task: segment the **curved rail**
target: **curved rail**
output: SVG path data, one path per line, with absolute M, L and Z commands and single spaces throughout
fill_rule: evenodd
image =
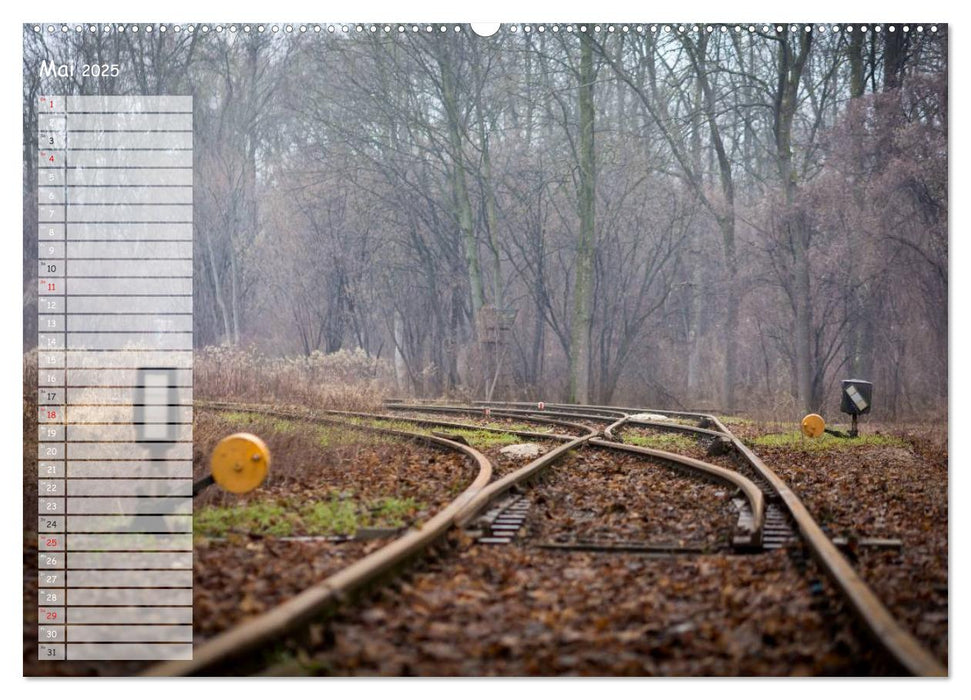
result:
M 416 530 L 412 530 L 380 549 L 362 558 L 276 607 L 217 636 L 193 650 L 193 660 L 164 662 L 149 668 L 143 675 L 154 676 L 175 676 L 205 673 L 217 668 L 231 660 L 246 656 L 268 642 L 296 630 L 327 609 L 441 539 L 456 522 L 458 517 L 491 479 L 492 471 L 491 464 L 485 456 L 467 445 L 429 435 L 365 426 L 353 426 L 357 429 L 425 440 L 465 454 L 478 465 L 478 473 L 472 483 L 455 499 Z M 326 423 L 341 423 L 337 421 L 275 411 L 264 411 L 264 415 L 274 415 Z
M 575 437 L 556 433 L 545 433 L 458 422 L 387 414 L 320 409 L 315 416 L 320 414 L 380 421 L 413 423 L 417 425 L 435 426 L 447 428 L 509 434 L 527 438 L 566 441 L 571 440 Z M 255 406 L 254 413 L 260 413 L 261 406 L 257 404 L 218 404 L 245 412 L 248 406 Z M 286 414 L 296 418 L 303 414 Z M 571 427 L 579 428 L 584 426 L 567 424 Z M 507 417 L 498 414 L 492 416 Z M 353 425 L 367 425 L 354 423 Z M 370 426 L 379 428 L 384 426 Z M 211 406 L 216 404 L 207 404 Z
M 678 411 L 663 409 L 651 409 L 631 407 L 559 403 L 545 403 L 546 410 L 554 409 L 591 411 L 599 411 L 614 414 L 633 414 L 646 412 L 675 417 L 697 419 L 708 418 L 708 413 L 688 411 Z M 527 402 L 497 402 L 475 401 L 474 405 L 502 406 L 511 407 L 535 407 L 537 403 Z
M 458 525 L 463 526 L 470 522 L 496 498 L 510 489 L 534 476 L 551 465 L 571 450 L 580 446 L 594 437 L 597 433 L 592 432 L 559 446 L 524 466 L 490 484 L 479 492 L 464 508 L 456 520 Z
M 629 418 L 627 422 L 633 425 L 638 425 L 664 431 L 692 433 L 714 437 L 728 437 L 723 432 L 697 426 L 692 426 L 678 423 L 661 421 L 645 420 Z
M 714 416 L 708 416 L 732 440 L 736 448 L 772 487 L 783 501 L 816 559 L 843 593 L 860 619 L 877 640 L 903 668 L 913 675 L 924 676 L 947 676 L 947 670 L 907 631 L 896 620 L 822 530 L 796 494 L 746 446 Z
M 765 510 L 764 494 L 752 481 L 737 472 L 688 457 L 665 451 L 593 438 L 588 441 L 590 445 L 638 454 L 673 463 L 709 478 L 739 489 L 748 501 L 752 514 L 752 520 L 748 535 L 746 546 L 760 547 L 762 542 L 762 526 L 764 522 Z
M 524 481 L 551 464 L 563 454 L 584 444 L 646 456 L 663 461 L 707 478 L 738 488 L 748 502 L 752 517 L 747 526 L 747 533 L 740 538 L 746 547 L 761 547 L 765 510 L 764 494 L 754 483 L 739 473 L 692 458 L 665 451 L 613 442 L 613 431 L 629 420 L 626 414 L 602 430 L 607 440 L 597 439 L 597 431 L 590 430 L 587 435 L 574 439 L 491 484 L 476 497 L 459 520 L 460 526 L 470 522 L 485 506 L 499 495 L 513 486 Z M 403 404 L 401 408 L 421 412 L 426 407 Z M 702 433 L 712 432 L 697 428 Z
M 822 530 L 796 494 L 715 416 L 711 414 L 599 406 L 595 408 L 610 409 L 623 412 L 644 410 L 661 414 L 694 417 L 706 420 L 731 441 L 738 451 L 779 496 L 789 513 L 813 556 L 850 604 L 857 617 L 872 636 L 905 671 L 916 676 L 948 676 L 947 669 L 906 630 L 897 621 Z M 555 407 L 587 408 L 574 404 L 546 404 Z
M 450 527 L 465 525 L 501 494 L 543 470 L 571 450 L 586 444 L 645 455 L 684 466 L 738 487 L 747 498 L 759 524 L 764 510 L 764 494 L 746 478 L 732 471 L 672 453 L 609 441 L 614 431 L 630 419 L 626 408 L 598 407 L 613 416 L 596 416 L 579 412 L 588 407 L 566 404 L 547 404 L 552 408 L 573 408 L 576 412 L 564 411 L 569 417 L 604 421 L 621 416 L 602 431 L 609 440 L 600 440 L 598 431 L 582 425 L 553 419 L 534 410 L 518 409 L 495 411 L 490 415 L 565 426 L 584 431 L 580 438 L 452 423 L 451 427 L 472 428 L 566 441 L 543 456 L 490 484 L 491 466 L 483 454 L 466 445 L 434 436 L 359 424 L 347 426 L 356 429 L 416 438 L 457 450 L 476 460 L 480 473 L 466 490 L 425 524 L 313 586 L 265 614 L 219 635 L 195 650 L 192 662 L 167 662 L 148 669 L 147 675 L 184 675 L 203 672 L 254 651 L 263 644 L 295 630 L 327 608 L 391 570 L 442 537 Z M 718 430 L 679 425 L 677 429 L 726 437 L 780 497 L 814 557 L 849 602 L 856 615 L 876 641 L 910 674 L 926 676 L 947 676 L 947 670 L 900 625 L 823 532 L 794 492 L 712 414 L 651 410 L 661 414 L 703 419 Z M 269 415 L 341 425 L 348 423 L 311 414 L 266 410 L 251 405 L 244 409 Z M 475 410 L 458 406 L 390 404 L 388 409 L 471 414 Z M 384 420 L 408 420 L 417 424 L 449 425 L 445 422 L 370 414 L 355 414 L 361 417 Z M 633 421 L 661 428 L 671 428 L 670 424 Z M 349 412 L 326 412 L 331 415 L 355 416 Z
M 495 417 L 506 418 L 513 418 L 524 421 L 566 427 L 578 431 L 582 434 L 590 430 L 589 426 L 578 423 L 560 420 L 554 417 L 558 414 L 539 413 L 535 410 L 529 411 L 517 409 L 493 411 L 488 415 Z M 466 415 L 482 416 L 480 409 L 470 406 L 388 404 L 387 408 L 392 411 L 396 410 L 421 411 L 436 413 L 456 413 Z M 592 420 L 607 422 L 609 418 L 598 416 Z M 569 414 L 569 417 L 578 417 L 573 414 Z

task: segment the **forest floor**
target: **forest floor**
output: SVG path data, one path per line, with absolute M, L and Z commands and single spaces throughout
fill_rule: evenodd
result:
M 419 565 L 416 570 L 353 607 L 341 610 L 312 637 L 318 642 L 281 645 L 278 672 L 316 674 L 445 675 L 841 675 L 880 672 L 864 640 L 826 586 L 814 564 L 797 553 L 780 551 L 757 555 L 728 555 L 727 547 L 736 516 L 727 488 L 677 473 L 653 461 L 600 449 L 583 449 L 554 465 L 540 481 L 523 492 L 531 504 L 525 529 L 511 545 L 490 546 L 453 538 L 454 550 Z M 604 545 L 631 543 L 680 546 L 693 553 L 663 555 L 616 551 L 585 551 L 569 547 L 573 543 Z
M 530 504 L 525 528 L 510 546 L 478 545 L 462 533 L 453 533 L 447 546 L 416 564 L 395 581 L 311 628 L 311 634 L 280 643 L 267 661 L 271 671 L 290 674 L 473 675 L 568 674 L 595 675 L 869 675 L 889 672 L 813 563 L 798 548 L 755 555 L 732 555 L 727 548 L 735 515 L 727 489 L 675 473 L 650 460 L 589 448 L 571 454 L 523 492 Z M 207 473 L 210 449 L 224 435 L 243 430 L 263 436 L 274 456 L 270 476 L 257 491 L 238 497 L 211 487 L 195 500 L 194 631 L 196 644 L 275 605 L 383 545 L 407 527 L 420 524 L 462 491 L 474 477 L 474 465 L 456 454 L 407 439 L 238 412 L 199 410 L 194 425 L 196 479 Z M 868 426 L 862 440 L 810 442 L 793 435 L 794 425 L 726 421 L 799 495 L 830 536 L 847 538 L 852 562 L 889 608 L 944 664 L 948 649 L 948 469 L 946 428 L 922 426 Z M 31 461 L 25 431 L 24 674 L 125 675 L 143 667 L 132 663 L 54 664 L 36 661 L 37 524 L 26 513 L 36 497 L 36 456 Z M 481 431 L 415 425 L 404 415 L 383 425 L 411 431 L 457 434 L 489 457 L 498 476 L 529 461 L 502 454 L 503 446 L 527 440 Z M 681 453 L 731 468 L 730 456 L 706 457 L 703 444 L 647 428 L 626 427 L 622 440 Z M 681 556 L 574 550 L 576 542 L 668 544 L 692 549 Z M 506 419 L 441 415 L 442 421 L 543 432 L 538 426 Z M 873 537 L 900 542 L 899 546 L 866 547 Z M 347 539 L 358 531 L 372 531 L 371 539 Z M 528 440 L 550 450 L 556 441 Z
M 849 540 L 848 557 L 869 585 L 899 620 L 946 665 L 948 657 L 948 438 L 946 425 L 865 425 L 857 439 L 830 438 L 810 440 L 795 435 L 795 425 L 729 422 L 726 426 L 751 445 L 767 465 L 797 493 L 816 520 L 830 536 Z M 900 540 L 900 546 L 870 547 L 859 544 L 866 539 Z

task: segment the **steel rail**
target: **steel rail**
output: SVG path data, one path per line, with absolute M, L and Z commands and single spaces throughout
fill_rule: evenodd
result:
M 813 556 L 849 603 L 859 620 L 875 640 L 906 672 L 917 676 L 948 676 L 948 671 L 925 647 L 896 620 L 876 595 L 822 530 L 797 495 L 750 449 L 714 415 L 703 413 L 674 412 L 650 409 L 649 411 L 661 414 L 703 418 L 709 421 L 728 438 L 756 472 L 765 480 L 781 499 Z M 622 407 L 601 407 L 620 411 L 647 412 L 648 409 L 629 409 Z M 583 408 L 575 404 L 555 404 L 559 406 Z
M 486 505 L 503 492 L 527 479 L 559 458 L 560 454 L 585 444 L 650 457 L 739 489 L 748 502 L 752 516 L 744 546 L 761 547 L 765 510 L 764 494 L 751 480 L 736 472 L 692 458 L 665 451 L 624 444 L 613 441 L 613 431 L 625 423 L 629 419 L 625 416 L 613 422 L 602 431 L 608 440 L 599 440 L 596 431 L 590 430 L 589 434 L 560 447 L 490 485 L 477 498 L 485 499 L 483 504 L 470 504 L 468 514 L 464 514 L 459 522 L 463 525 L 471 521 Z M 422 411 L 417 407 L 411 407 L 411 410 Z
M 761 547 L 765 510 L 765 500 L 763 492 L 749 479 L 737 472 L 692 458 L 665 451 L 633 445 L 629 445 L 592 437 L 587 443 L 592 446 L 622 451 L 649 457 L 671 463 L 706 477 L 739 489 L 748 501 L 752 514 L 752 522 L 749 528 L 746 546 Z
M 627 415 L 619 419 L 604 429 L 603 434 L 609 440 L 616 441 L 617 439 L 614 434 L 614 430 L 618 429 L 628 422 L 629 418 Z
M 525 421 L 551 425 L 557 425 L 570 428 L 583 434 L 589 431 L 590 427 L 585 425 L 546 417 L 545 411 L 538 413 L 534 410 L 529 412 L 514 409 L 510 411 L 493 411 L 488 415 L 505 418 L 514 418 Z M 390 410 L 400 410 L 423 411 L 437 413 L 454 413 L 477 416 L 483 416 L 481 409 L 477 409 L 473 406 L 419 405 L 394 404 L 385 406 Z M 604 417 L 596 417 L 597 421 L 606 421 Z
M 312 415 L 316 416 L 321 414 L 380 421 L 413 423 L 417 425 L 437 426 L 447 428 L 509 434 L 527 438 L 566 441 L 572 440 L 575 436 L 566 435 L 555 433 L 545 433 L 505 428 L 494 426 L 486 426 L 442 420 L 435 420 L 390 414 L 379 414 L 375 413 L 318 409 L 317 413 L 311 414 L 303 414 L 297 413 L 289 414 L 295 419 Z M 255 413 L 260 413 L 261 404 L 234 404 L 231 406 L 245 413 L 248 405 L 256 407 Z
M 535 404 L 513 405 L 496 403 L 484 404 L 478 403 L 473 405 L 485 408 L 495 408 L 506 411 L 513 411 L 519 413 L 527 413 L 571 417 L 599 421 L 608 421 L 626 415 L 626 413 L 619 411 L 598 411 L 566 410 L 560 407 L 547 405 L 541 409 Z
M 708 416 L 733 442 L 736 448 L 772 487 L 782 500 L 817 561 L 841 590 L 863 624 L 874 637 L 904 669 L 916 676 L 948 676 L 947 669 L 899 623 L 822 530 L 797 495 L 751 450 L 714 416 Z
M 512 417 L 535 420 L 534 422 L 555 423 L 542 416 L 581 418 L 605 423 L 619 414 L 620 418 L 603 431 L 606 435 L 608 429 L 612 431 L 624 424 L 638 425 L 670 432 L 690 433 L 712 437 L 728 437 L 722 432 L 701 427 L 669 422 L 638 419 L 619 411 L 614 411 L 610 416 L 546 410 L 541 411 L 522 409 L 505 409 L 498 412 L 492 411 L 491 416 Z M 408 410 L 417 412 L 434 410 L 444 412 L 474 414 L 476 409 L 470 407 L 413 404 L 395 403 L 386 406 L 390 410 Z M 576 427 L 588 428 L 578 423 Z M 610 434 L 608 439 L 615 439 Z
M 416 530 L 412 530 L 380 549 L 360 559 L 270 610 L 220 634 L 193 650 L 193 660 L 163 662 L 147 669 L 142 676 L 178 676 L 202 674 L 221 667 L 231 660 L 246 656 L 267 643 L 299 629 L 329 607 L 333 606 L 440 540 L 456 523 L 458 517 L 491 480 L 492 468 L 490 461 L 475 449 L 460 443 L 424 434 L 364 426 L 352 426 L 357 429 L 423 440 L 454 450 L 470 458 L 478 467 L 478 473 L 470 485 L 456 498 Z M 341 424 L 341 421 L 292 415 L 315 422 Z M 277 411 L 263 411 L 267 415 L 288 415 Z
M 490 409 L 490 415 L 523 419 L 532 419 L 534 422 L 568 424 L 563 418 L 582 419 L 600 423 L 609 423 L 623 414 L 617 413 L 610 415 L 589 414 L 568 412 L 560 412 L 543 409 L 500 408 L 494 411 L 491 407 L 485 407 Z M 463 407 L 449 406 L 436 406 L 428 408 L 419 405 L 395 404 L 390 404 L 386 406 L 389 410 L 422 410 L 481 415 L 482 408 L 467 405 Z M 589 430 L 589 426 L 576 423 L 571 423 L 576 429 Z
M 527 438 L 566 441 L 572 440 L 575 436 L 566 435 L 557 433 L 545 433 L 506 428 L 495 426 L 487 426 L 443 420 L 435 420 L 390 414 L 379 414 L 352 412 L 339 412 L 325 411 L 329 414 L 343 415 L 370 419 L 413 423 L 419 425 L 438 426 L 438 427 L 506 434 Z
M 628 416 L 626 424 L 643 426 L 663 431 L 672 432 L 690 433 L 712 437 L 727 437 L 726 433 L 705 428 L 670 422 L 636 419 Z
M 422 535 L 434 541 L 453 525 L 465 525 L 501 494 L 543 470 L 569 451 L 584 444 L 636 453 L 679 464 L 694 462 L 694 469 L 738 486 L 753 506 L 764 514 L 764 495 L 755 485 L 737 473 L 680 455 L 598 439 L 598 432 L 575 423 L 570 426 L 588 431 L 491 484 L 485 485 L 491 477 L 491 468 L 484 456 L 459 443 L 424 434 L 399 431 L 352 423 L 351 428 L 387 433 L 426 440 L 481 457 L 479 475 L 470 487 L 417 531 L 413 531 L 310 588 L 271 611 L 217 637 L 198 649 L 192 662 L 168 662 L 149 669 L 149 675 L 183 675 L 197 672 L 257 649 L 262 643 L 296 629 L 327 607 L 428 546 Z M 722 432 L 698 430 L 730 438 L 737 450 L 780 496 L 815 558 L 850 603 L 858 618 L 881 646 L 910 674 L 926 676 L 947 676 L 947 670 L 900 625 L 823 532 L 794 492 L 713 415 L 651 410 L 660 414 L 707 419 Z M 473 413 L 474 409 L 448 406 L 403 406 L 395 404 L 389 409 Z M 263 414 L 344 425 L 341 421 L 322 419 L 314 415 L 261 410 Z M 533 411 L 511 410 L 491 415 L 552 423 Z M 623 409 L 607 407 L 623 415 L 603 432 L 612 431 L 628 421 Z M 550 406 L 581 409 L 585 407 L 565 404 Z M 736 479 L 745 479 L 744 487 Z
M 664 409 L 655 409 L 602 405 L 594 405 L 559 403 L 545 403 L 546 409 L 573 409 L 601 411 L 616 414 L 654 413 L 676 417 L 700 419 L 709 417 L 707 413 L 688 411 L 676 411 Z M 516 407 L 535 407 L 537 402 L 496 402 L 474 401 L 473 405 L 488 405 Z

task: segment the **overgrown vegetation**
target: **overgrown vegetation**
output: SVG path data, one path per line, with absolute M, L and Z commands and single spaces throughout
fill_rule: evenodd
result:
M 480 449 L 487 449 L 495 446 L 519 443 L 522 439 L 508 433 L 498 433 L 485 430 L 477 430 L 458 428 L 447 426 L 431 426 L 414 423 L 403 420 L 393 420 L 354 418 L 349 421 L 358 425 L 370 425 L 376 427 L 424 434 L 429 435 L 433 432 L 443 433 L 462 437 L 471 445 Z
M 423 507 L 413 498 L 385 497 L 359 503 L 345 494 L 332 494 L 328 499 L 305 502 L 288 499 L 262 500 L 237 505 L 203 507 L 194 514 L 194 531 L 197 536 L 222 537 L 233 532 L 283 537 L 298 535 L 321 536 L 351 535 L 361 528 L 371 527 L 390 528 L 401 527 Z
M 781 433 L 769 433 L 753 438 L 748 442 L 757 447 L 785 448 L 793 450 L 810 452 L 840 450 L 847 450 L 862 447 L 908 447 L 909 443 L 903 439 L 894 435 L 878 434 L 862 434 L 854 438 L 841 438 L 825 433 L 817 438 L 808 438 L 798 430 Z
M 398 438 L 365 430 L 357 430 L 352 426 L 370 424 L 361 419 L 352 418 L 344 419 L 351 427 L 346 425 L 310 424 L 298 419 L 283 418 L 245 411 L 220 411 L 220 417 L 229 425 L 250 431 L 262 431 L 266 430 L 291 436 L 299 431 L 306 431 L 312 433 L 321 447 L 335 447 L 365 443 L 370 444 L 380 444 L 397 442 Z M 415 431 L 410 424 L 401 423 L 397 429 Z M 394 427 L 400 424 L 389 422 L 379 427 Z
M 306 356 L 284 357 L 270 357 L 253 348 L 237 348 L 221 346 L 204 348 L 195 352 L 193 378 L 195 395 L 200 398 L 250 401 L 254 402 L 293 404 L 315 408 L 364 411 L 377 409 L 393 385 L 391 370 L 388 365 L 359 349 L 352 351 L 344 350 L 327 354 L 315 351 Z

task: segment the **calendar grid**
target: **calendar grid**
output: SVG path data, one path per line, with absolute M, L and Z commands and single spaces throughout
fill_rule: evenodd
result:
M 179 96 L 44 96 L 38 125 L 39 281 L 39 658 L 49 660 L 155 660 L 192 658 L 192 98 Z

